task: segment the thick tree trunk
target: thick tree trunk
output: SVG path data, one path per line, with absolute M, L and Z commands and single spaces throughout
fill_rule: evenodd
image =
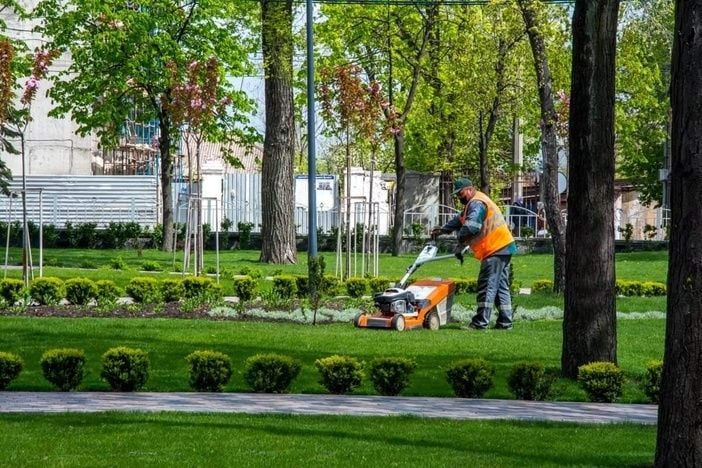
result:
M 657 444 L 655 465 L 659 467 L 685 467 L 702 466 L 702 210 L 702 76 L 702 0 L 677 0 L 672 66 L 671 100 L 672 108 L 671 199 L 672 226 L 670 239 L 667 313 L 665 351 L 659 411 Z
M 171 145 L 170 120 L 162 114 L 159 120 L 160 133 L 159 144 L 161 163 L 160 169 L 162 202 L 162 219 L 163 233 L 162 250 L 170 252 L 174 250 L 174 227 L 172 185 L 173 159 L 171 153 Z
M 265 77 L 265 106 L 266 124 L 262 168 L 262 240 L 261 261 L 279 264 L 296 262 L 296 245 L 295 241 L 293 177 L 294 131 L 292 80 L 293 67 L 292 62 L 293 43 L 292 32 L 292 1 L 262 0 L 262 36 Z
M 613 208 L 615 163 L 614 146 L 614 85 L 616 36 L 619 0 L 576 0 L 573 18 L 573 54 L 569 127 L 569 170 L 570 180 L 568 206 L 565 308 L 563 327 L 562 370 L 566 377 L 576 378 L 579 366 L 595 361 L 617 362 Z
M 552 80 L 543 36 L 540 32 L 541 25 L 536 14 L 534 0 L 520 0 L 519 4 L 528 34 L 533 55 L 539 94 L 541 113 L 542 146 L 544 165 L 542 179 L 545 211 L 554 250 L 554 292 L 561 293 L 565 288 L 565 273 L 566 245 L 565 224 L 561 216 L 560 201 L 560 194 L 558 190 L 558 148 L 556 126 L 558 118 L 555 109 L 552 88 Z

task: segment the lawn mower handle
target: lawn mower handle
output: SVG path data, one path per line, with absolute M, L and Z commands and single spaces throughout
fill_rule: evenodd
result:
M 422 250 L 413 264 L 409 266 L 406 273 L 397 285 L 399 288 L 404 288 L 410 276 L 422 265 L 430 262 L 452 258 L 457 258 L 463 265 L 463 255 L 469 250 L 469 246 L 465 246 L 461 251 L 454 254 L 435 256 L 437 249 L 436 244 L 433 240 L 426 243 Z

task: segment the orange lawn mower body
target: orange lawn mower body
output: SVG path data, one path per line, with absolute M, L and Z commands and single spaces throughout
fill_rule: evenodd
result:
M 407 329 L 422 328 L 436 330 L 450 321 L 450 317 L 455 291 L 455 282 L 444 279 L 423 279 L 415 282 L 405 288 L 407 282 L 412 273 L 425 263 L 450 258 L 458 258 L 462 261 L 462 254 L 452 255 L 436 256 L 438 248 L 434 242 L 429 242 L 420 253 L 403 278 L 396 286 L 374 296 L 375 312 L 371 313 L 359 313 L 354 319 L 354 325 L 358 328 L 369 328 L 392 329 L 399 331 Z

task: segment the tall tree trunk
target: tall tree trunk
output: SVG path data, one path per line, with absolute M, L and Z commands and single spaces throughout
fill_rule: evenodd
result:
M 672 107 L 671 200 L 672 224 L 669 255 L 667 316 L 664 365 L 662 377 L 658 423 L 658 432 L 655 465 L 659 467 L 684 467 L 702 466 L 702 357 L 702 153 L 702 67 L 702 0 L 677 0 L 675 29 L 672 62 L 671 102 Z
M 544 165 L 542 179 L 545 211 L 554 250 L 554 292 L 559 293 L 563 292 L 565 288 L 565 276 L 566 244 L 565 225 L 561 216 L 560 201 L 560 194 L 558 188 L 558 148 L 556 126 L 558 118 L 555 109 L 552 88 L 552 80 L 543 36 L 541 32 L 541 26 L 535 10 L 534 0 L 519 0 L 519 4 L 528 34 L 533 55 L 539 94 L 541 113 L 542 146 Z
M 295 241 L 293 177 L 294 129 L 292 80 L 293 73 L 292 58 L 293 49 L 292 26 L 292 0 L 261 0 L 262 44 L 265 75 L 265 108 L 266 124 L 262 168 L 262 247 L 260 261 L 277 264 L 296 263 L 296 245 Z
M 406 172 L 404 162 L 404 129 L 400 128 L 399 132 L 394 135 L 394 148 L 396 177 L 395 198 L 395 207 L 393 223 L 393 255 L 397 257 L 400 253 L 401 243 L 403 238 L 405 201 L 405 178 Z
M 576 0 L 573 18 L 573 50 L 569 130 L 569 170 L 570 180 L 568 205 L 566 277 L 565 310 L 563 325 L 562 370 L 566 377 L 576 378 L 579 365 L 595 361 L 617 362 L 613 208 L 615 163 L 614 146 L 615 61 L 617 24 L 619 0 Z
M 171 126 L 169 118 L 162 114 L 159 119 L 160 136 L 159 141 L 159 147 L 161 163 L 160 169 L 162 202 L 162 219 L 163 231 L 162 250 L 169 252 L 173 251 L 175 247 L 173 238 L 174 234 L 174 227 L 172 185 L 173 159 L 171 153 Z

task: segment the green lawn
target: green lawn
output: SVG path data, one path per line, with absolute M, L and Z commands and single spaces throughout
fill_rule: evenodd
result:
M 400 417 L 277 416 L 273 415 L 103 413 L 97 414 L 23 415 L 0 415 L 0 465 L 5 467 L 86 466 L 241 466 L 253 467 L 348 466 L 368 467 L 389 466 L 490 466 L 642 466 L 651 464 L 655 447 L 655 427 L 627 425 L 587 425 L 482 421 L 462 421 Z
M 302 361 L 302 371 L 291 387 L 291 393 L 323 393 L 327 391 L 319 384 L 314 360 L 334 354 L 352 355 L 366 362 L 378 356 L 405 356 L 414 359 L 418 366 L 404 395 L 452 396 L 452 391 L 445 378 L 445 370 L 454 360 L 481 356 L 496 366 L 495 386 L 486 394 L 486 398 L 512 398 L 506 384 L 507 374 L 518 361 L 538 361 L 549 367 L 559 367 L 562 337 L 560 321 L 521 321 L 510 331 L 474 332 L 463 330 L 454 325 L 435 332 L 419 330 L 400 333 L 382 330 L 355 329 L 350 323 L 312 326 L 287 323 L 156 319 L 125 319 L 87 318 L 79 319 L 0 317 L 0 350 L 17 353 L 25 360 L 26 368 L 10 386 L 9 390 L 51 390 L 50 384 L 43 379 L 38 363 L 42 352 L 54 347 L 77 347 L 86 351 L 88 373 L 80 390 L 108 390 L 107 384 L 100 379 L 100 357 L 108 348 L 121 345 L 141 348 L 148 352 L 152 367 L 151 377 L 146 386 L 146 391 L 189 391 L 185 357 L 194 350 L 213 349 L 226 353 L 233 359 L 234 375 L 224 391 L 242 392 L 250 391 L 243 378 L 244 362 L 251 355 L 270 352 L 284 353 Z M 645 402 L 645 397 L 636 382 L 644 372 L 647 361 L 661 358 L 663 349 L 664 320 L 625 320 L 618 323 L 619 361 L 628 378 L 621 402 Z M 584 401 L 585 395 L 575 382 L 562 379 L 557 381 L 558 399 Z M 365 381 L 356 394 L 375 394 L 371 384 Z

